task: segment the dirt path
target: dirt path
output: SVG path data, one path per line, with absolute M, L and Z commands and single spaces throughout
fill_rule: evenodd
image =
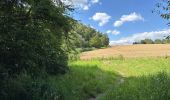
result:
M 102 97 L 106 95 L 109 91 L 111 91 L 119 86 L 119 85 L 124 83 L 125 82 L 125 78 L 122 74 L 122 76 L 118 76 L 114 85 L 113 84 L 113 88 L 112 86 L 108 89 L 109 90 L 105 92 L 97 95 L 95 98 L 90 98 L 86 100 L 98 100 Z

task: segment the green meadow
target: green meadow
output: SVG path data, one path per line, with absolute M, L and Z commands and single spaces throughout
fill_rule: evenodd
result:
M 59 77 L 55 77 L 51 78 L 52 83 L 57 86 L 59 91 L 60 91 L 60 98 L 64 99 L 65 100 L 169 100 L 170 98 L 170 58 L 165 58 L 161 57 L 163 58 L 147 58 L 119 59 L 100 59 L 81 61 L 82 60 L 70 62 L 69 65 L 70 71 L 66 74 Z

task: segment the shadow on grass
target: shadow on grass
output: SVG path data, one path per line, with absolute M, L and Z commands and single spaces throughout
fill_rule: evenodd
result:
M 107 89 L 114 85 L 116 78 L 120 76 L 119 75 L 115 73 L 107 71 L 102 70 L 99 65 L 100 64 L 84 63 L 73 63 L 70 68 L 70 72 L 65 75 L 58 78 L 59 77 L 57 77 L 51 79 L 52 83 L 53 83 L 58 87 L 60 92 L 61 92 L 62 96 L 61 97 L 62 100 L 88 100 L 96 98 L 99 94 L 106 93 L 104 92 L 108 90 Z
M 154 75 L 144 76 L 136 77 L 132 77 L 126 78 L 124 83 L 120 84 L 116 89 L 114 89 L 104 96 L 101 100 L 170 100 L 170 76 L 168 76 L 168 74 L 164 72 L 162 72 Z

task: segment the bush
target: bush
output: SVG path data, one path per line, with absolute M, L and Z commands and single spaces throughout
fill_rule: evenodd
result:
M 46 81 L 43 79 L 32 79 L 31 76 L 25 75 L 21 75 L 16 78 L 12 78 L 8 80 L 6 80 L 4 85 L 0 89 L 0 100 L 62 100 L 62 96 L 57 89 L 57 88 L 52 85 L 47 81 Z

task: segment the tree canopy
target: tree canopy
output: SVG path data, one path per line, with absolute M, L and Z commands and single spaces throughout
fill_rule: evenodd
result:
M 170 17 L 170 0 L 161 0 L 160 2 L 156 4 L 156 8 L 155 8 L 154 12 L 158 13 L 162 18 L 168 20 L 168 25 L 170 25 L 170 19 L 169 21 Z
M 89 48 L 93 47 L 97 48 L 106 47 L 109 45 L 109 40 L 108 35 L 100 32 L 90 27 L 91 26 L 84 25 L 78 22 L 78 23 L 75 24 L 72 31 L 76 34 L 74 42 L 76 48 Z
M 1 16 L 0 25 L 1 25 L 0 30 L 0 64 L 4 66 L 4 68 L 7 68 L 8 73 L 18 73 L 21 71 L 25 70 L 30 71 L 31 74 L 35 67 L 36 71 L 35 72 L 36 74 L 37 70 L 46 69 L 47 72 L 55 74 L 56 73 L 62 70 L 61 66 L 66 66 L 67 56 L 66 57 L 66 52 L 62 49 L 62 45 L 64 41 L 68 36 L 68 32 L 70 31 L 71 27 L 71 22 L 69 21 L 73 20 L 70 17 L 66 16 L 66 7 L 65 7 L 61 4 L 55 3 L 50 0 L 4 0 L 0 2 L 0 18 Z M 37 68 L 37 66 L 41 67 L 42 68 Z M 51 71 L 56 71 L 54 72 Z
M 0 86 L 0 100 L 22 100 L 28 97 L 27 100 L 48 100 L 44 98 L 48 98 L 50 100 L 54 100 L 58 96 L 56 91 L 51 89 L 52 88 L 46 80 L 47 75 L 54 75 L 66 72 L 68 68 L 67 69 L 68 54 L 65 48 L 69 39 L 70 35 L 69 31 L 71 31 L 74 20 L 68 16 L 69 11 L 72 10 L 69 6 L 65 6 L 60 0 L 51 1 L 53 0 L 1 0 L 0 3 L 0 48 L 0 81 L 1 79 Z M 42 79 L 39 77 L 46 78 L 41 80 Z

